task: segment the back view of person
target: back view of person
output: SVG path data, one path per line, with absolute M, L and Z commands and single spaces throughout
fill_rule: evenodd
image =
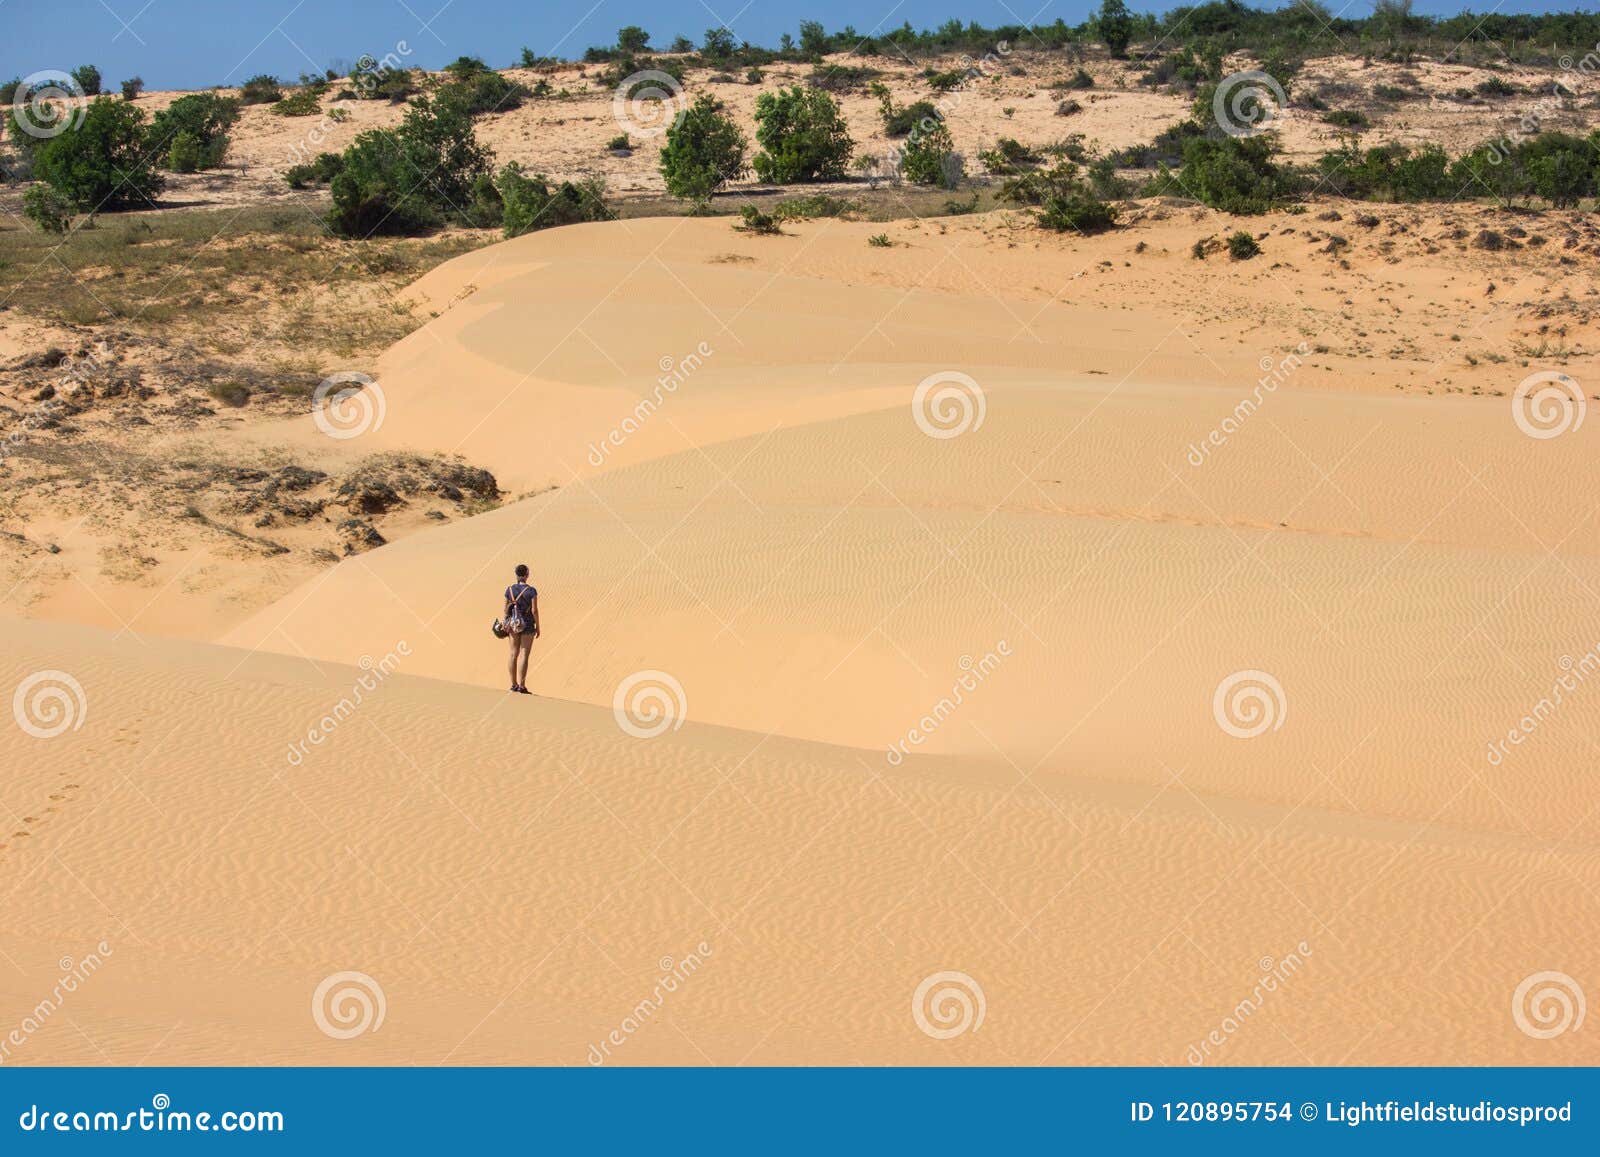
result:
M 510 644 L 509 669 L 511 680 L 510 692 L 530 694 L 525 684 L 533 640 L 539 637 L 540 632 L 537 591 L 528 581 L 529 569 L 526 564 L 519 564 L 515 569 L 516 581 L 504 591 L 504 613 L 501 621 L 507 632 Z

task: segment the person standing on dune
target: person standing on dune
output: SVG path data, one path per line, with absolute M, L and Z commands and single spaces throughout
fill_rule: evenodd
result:
M 540 636 L 537 589 L 527 582 L 530 568 L 525 564 L 519 564 L 515 569 L 515 582 L 504 591 L 504 612 L 501 622 L 510 640 L 509 670 L 512 682 L 510 690 L 515 693 L 530 694 L 525 684 L 533 640 Z

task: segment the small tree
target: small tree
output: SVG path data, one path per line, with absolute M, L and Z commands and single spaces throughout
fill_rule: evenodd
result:
M 23 212 L 45 232 L 64 235 L 69 229 L 75 210 L 71 200 L 47 184 L 35 184 L 29 188 L 23 197 Z
M 952 137 L 947 127 L 941 122 L 935 122 L 931 127 L 913 132 L 902 153 L 901 168 L 905 178 L 915 184 L 954 188 L 962 176 L 964 167 L 959 155 L 955 154 Z
M 680 34 L 675 37 L 667 51 L 673 54 L 685 54 L 692 53 L 695 49 L 693 42 L 687 37 Z
M 71 74 L 73 80 L 85 95 L 92 97 L 100 94 L 102 87 L 102 77 L 97 67 L 91 64 L 85 64 L 73 70 Z
M 666 144 L 660 155 L 660 167 L 668 191 L 672 196 L 691 201 L 698 211 L 729 181 L 738 178 L 745 170 L 746 139 L 733 120 L 724 113 L 722 104 L 710 95 L 701 95 L 667 131 Z
M 1133 35 L 1133 18 L 1124 0 L 1103 0 L 1096 23 L 1100 37 L 1114 57 L 1121 58 L 1125 56 Z
M 702 41 L 701 54 L 709 60 L 725 60 L 733 55 L 735 44 L 732 32 L 723 27 L 707 29 Z
M 456 101 L 423 97 L 416 99 L 399 127 L 391 132 L 372 130 L 360 134 L 345 153 L 342 166 L 329 184 L 335 208 L 331 220 L 335 229 L 345 235 L 365 237 L 377 233 L 406 235 L 426 232 L 447 218 L 471 222 L 474 186 L 479 177 L 489 172 L 493 155 L 476 141 L 470 114 Z
M 650 34 L 642 27 L 630 25 L 620 29 L 617 38 L 617 47 L 623 54 L 632 54 L 644 51 L 649 47 Z
M 122 81 L 120 86 L 123 98 L 128 101 L 136 100 L 143 90 L 144 84 L 142 78 L 136 76 Z
M 836 102 L 824 90 L 795 87 L 758 95 L 755 112 L 758 127 L 756 136 L 763 150 L 755 156 L 753 164 L 760 180 L 781 183 L 843 179 L 855 147 Z
M 229 130 L 239 117 L 239 100 L 210 93 L 195 93 L 180 98 L 153 117 L 148 134 L 146 150 L 173 171 L 190 172 L 213 168 L 221 164 L 229 144 Z
M 33 152 L 34 173 L 80 212 L 152 204 L 164 181 L 145 161 L 144 113 L 135 106 L 106 96 L 90 101 L 78 126 L 60 135 L 40 142 Z
M 826 54 L 828 46 L 828 38 L 824 25 L 815 20 L 803 20 L 799 26 L 799 46 L 802 52 L 809 56 Z

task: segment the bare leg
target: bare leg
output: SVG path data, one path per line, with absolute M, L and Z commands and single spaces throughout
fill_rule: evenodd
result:
M 531 655 L 533 640 L 531 633 L 525 633 L 520 639 L 520 646 L 515 660 L 516 676 L 517 686 L 526 687 L 527 672 Z
M 508 669 L 512 685 L 520 686 L 517 670 L 520 636 L 514 634 L 509 636 L 510 649 L 509 654 Z

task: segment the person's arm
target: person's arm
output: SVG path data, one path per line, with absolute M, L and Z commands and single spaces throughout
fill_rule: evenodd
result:
M 531 603 L 532 619 L 531 632 L 533 637 L 538 638 L 540 633 L 538 603 L 538 598 L 536 590 L 532 596 Z
M 510 588 L 507 588 L 503 593 L 504 606 L 502 614 L 502 619 L 510 619 L 513 608 L 513 603 L 510 596 Z

